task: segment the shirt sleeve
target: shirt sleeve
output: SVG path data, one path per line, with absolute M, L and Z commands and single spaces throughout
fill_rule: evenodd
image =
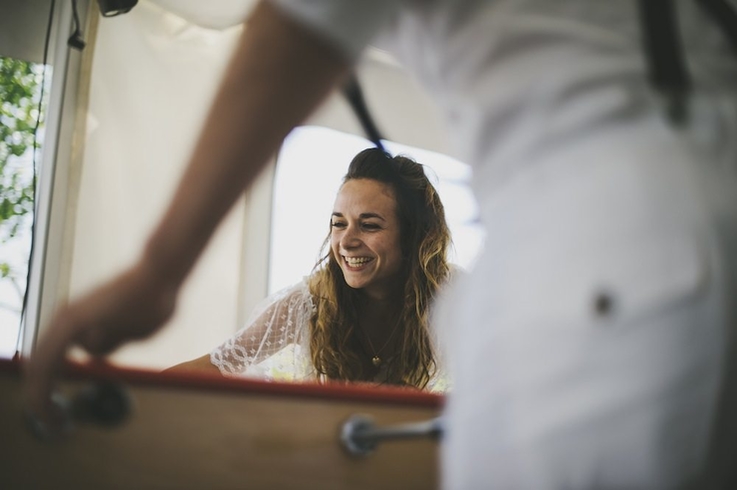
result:
M 397 0 L 269 0 L 280 10 L 293 19 L 316 32 L 330 42 L 352 62 L 356 60 L 363 50 L 384 27 L 389 24 L 398 13 L 401 2 Z
M 249 367 L 263 362 L 293 344 L 304 344 L 308 322 L 314 308 L 306 280 L 299 284 L 278 292 L 261 302 L 255 309 L 246 325 L 234 335 L 210 353 L 210 361 L 225 375 L 242 375 Z

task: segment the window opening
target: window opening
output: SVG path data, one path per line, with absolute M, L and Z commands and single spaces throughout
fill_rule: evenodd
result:
M 321 246 L 329 230 L 329 222 L 335 196 L 350 161 L 358 152 L 374 145 L 365 138 L 321 127 L 305 126 L 294 130 L 286 139 L 279 155 L 275 177 L 269 265 L 269 294 L 296 283 L 309 274 L 320 256 Z M 471 267 L 483 245 L 483 231 L 477 220 L 478 209 L 470 189 L 471 173 L 470 166 L 446 155 L 389 141 L 384 144 L 390 153 L 406 155 L 425 165 L 430 180 L 436 187 L 445 207 L 447 221 L 452 234 L 453 244 L 449 259 L 454 264 L 466 269 Z

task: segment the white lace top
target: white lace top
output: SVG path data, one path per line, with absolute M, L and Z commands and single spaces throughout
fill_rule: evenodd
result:
M 255 308 L 245 326 L 234 335 L 211 352 L 210 359 L 223 375 L 239 375 L 283 381 L 304 381 L 317 379 L 310 360 L 309 337 L 309 320 L 315 308 L 309 291 L 307 277 L 300 283 L 277 292 L 260 302 Z
M 308 278 L 304 278 L 300 283 L 282 290 L 270 296 L 257 305 L 244 327 L 210 353 L 210 361 L 226 376 L 241 376 L 280 381 L 316 381 L 317 375 L 312 365 L 310 353 L 309 320 L 315 309 L 309 289 Z M 447 381 L 439 360 L 436 376 L 431 380 L 426 389 L 437 392 L 446 391 Z M 376 379 L 381 379 L 383 373 L 379 372 Z

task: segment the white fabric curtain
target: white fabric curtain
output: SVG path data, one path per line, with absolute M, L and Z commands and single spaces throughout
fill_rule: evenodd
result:
M 112 18 L 101 19 L 94 48 L 86 140 L 78 203 L 70 283 L 70 296 L 84 291 L 120 270 L 136 257 L 145 239 L 164 211 L 186 163 L 231 50 L 241 30 L 242 11 L 224 29 L 208 29 L 166 10 L 157 4 L 194 4 L 203 2 L 154 2 L 142 1 L 128 14 Z M 238 204 L 218 232 L 186 285 L 173 323 L 152 340 L 123 348 L 111 358 L 116 363 L 141 367 L 162 368 L 206 353 L 236 329 L 243 219 L 243 206 Z
M 89 104 L 78 197 L 72 210 L 73 247 L 68 289 L 72 298 L 115 274 L 135 259 L 153 226 L 157 223 L 172 195 L 189 156 L 222 73 L 254 0 L 142 0 L 127 15 L 99 19 L 91 70 Z M 145 342 L 127 345 L 110 358 L 119 365 L 159 369 L 205 354 L 236 331 L 266 288 L 266 283 L 254 284 L 253 267 L 268 263 L 268 213 L 262 210 L 270 204 L 270 182 L 266 178 L 253 199 L 240 201 L 222 225 L 185 286 L 174 320 L 157 336 Z M 371 50 L 358 68 L 366 96 L 379 127 L 394 141 L 437 151 L 445 150 L 445 134 L 440 128 L 435 108 L 392 58 L 377 50 Z M 343 98 L 336 94 L 316 114 L 310 123 L 361 135 L 361 129 Z

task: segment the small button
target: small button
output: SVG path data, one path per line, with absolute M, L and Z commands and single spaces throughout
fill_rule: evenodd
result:
M 594 298 L 593 307 L 594 312 L 597 316 L 602 317 L 608 316 L 612 313 L 614 306 L 614 300 L 611 294 L 604 292 L 598 292 Z

